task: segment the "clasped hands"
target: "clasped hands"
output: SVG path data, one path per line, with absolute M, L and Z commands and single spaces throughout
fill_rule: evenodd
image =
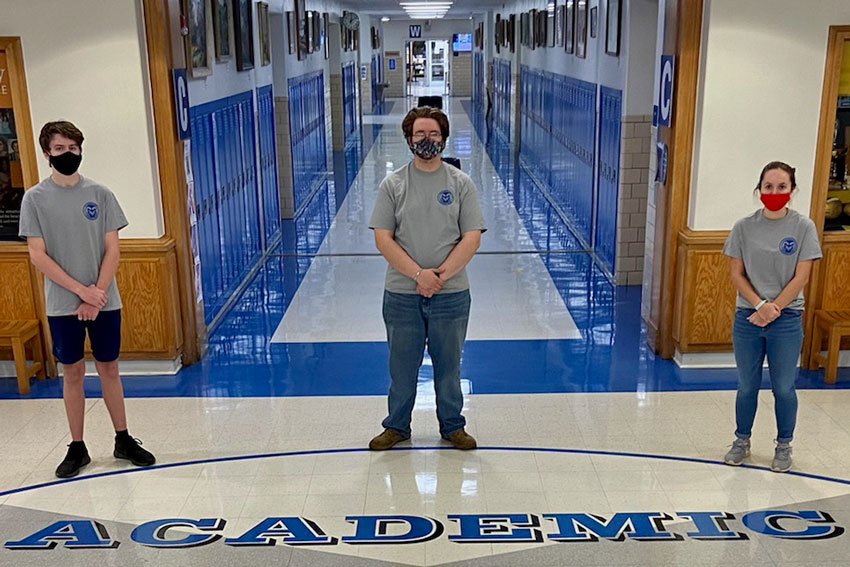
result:
M 435 294 L 439 292 L 446 281 L 440 276 L 446 271 L 444 267 L 422 269 L 415 280 L 417 285 L 417 292 L 427 298 L 431 298 Z
M 72 313 L 81 321 L 91 321 L 95 319 L 100 311 L 106 304 L 108 299 L 106 292 L 93 284 L 79 291 L 78 295 L 84 302 Z
M 775 303 L 771 302 L 766 302 L 761 307 L 748 317 L 748 321 L 753 324 L 760 327 L 765 327 L 779 317 L 781 311 Z

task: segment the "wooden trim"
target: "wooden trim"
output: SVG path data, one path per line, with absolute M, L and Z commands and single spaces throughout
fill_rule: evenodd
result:
M 667 199 L 663 221 L 665 226 L 662 259 L 659 334 L 655 349 L 662 358 L 672 358 L 675 353 L 675 343 L 673 335 L 676 298 L 678 250 L 679 233 L 687 224 L 694 140 L 697 95 L 699 86 L 700 53 L 703 10 L 703 0 L 679 0 L 677 8 L 677 21 L 678 37 L 676 43 L 676 60 L 677 75 L 675 87 L 672 137 L 669 151 L 671 163 L 668 174 Z
M 172 28 L 177 28 L 178 11 L 173 22 L 169 15 L 169 0 L 143 0 L 146 39 L 156 136 L 157 153 L 166 237 L 172 238 L 175 244 L 180 317 L 184 345 L 183 358 L 184 364 L 191 364 L 200 360 L 206 341 L 206 326 L 204 322 L 203 305 L 195 301 L 194 268 L 189 221 L 186 206 L 187 187 L 183 162 L 184 144 L 177 137 L 171 79 L 171 70 L 176 65 L 184 65 L 183 61 L 175 60 L 172 33 Z
M 22 45 L 20 37 L 2 36 L 0 40 L 0 47 L 5 53 L 15 121 L 25 188 L 35 186 L 39 181 L 37 162 L 40 146 L 34 137 Z M 57 370 L 54 359 L 49 354 L 52 350 L 52 341 L 47 329 L 47 321 L 43 290 L 43 276 L 30 265 L 29 270 L 37 317 L 41 322 L 47 356 L 47 373 L 55 377 Z M 26 242 L 1 242 L 0 247 L 0 255 L 23 253 L 29 258 Z
M 0 49 L 6 53 L 8 71 L 10 76 L 11 95 L 13 104 L 14 117 L 16 122 L 18 143 L 21 154 L 22 167 L 25 187 L 31 187 L 37 184 L 39 180 L 37 165 L 38 147 L 33 135 L 33 129 L 29 104 L 29 100 L 21 41 L 19 37 L 5 37 L 0 37 Z
M 819 237 L 825 246 L 828 242 L 850 242 L 850 234 L 825 234 L 823 230 L 824 220 L 824 211 L 826 205 L 832 144 L 836 111 L 844 42 L 850 41 L 850 26 L 831 26 L 829 29 L 817 142 L 810 209 L 810 216 L 814 221 Z M 814 263 L 805 294 L 809 308 L 804 311 L 804 341 L 802 353 L 802 366 L 811 367 L 811 338 L 813 334 L 815 310 L 822 304 L 825 274 L 823 265 L 824 261 Z

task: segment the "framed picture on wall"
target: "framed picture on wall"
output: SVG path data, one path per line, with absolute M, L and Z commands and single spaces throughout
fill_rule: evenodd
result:
M 537 15 L 538 19 L 538 47 L 546 47 L 547 43 L 547 38 L 548 10 L 540 10 Z
M 260 60 L 260 66 L 266 66 L 271 64 L 270 30 L 269 25 L 268 4 L 262 3 L 257 3 L 257 16 L 259 38 Z
M 497 53 L 501 52 L 500 51 L 501 39 L 500 41 L 501 26 L 502 22 L 500 14 L 496 14 L 495 18 L 494 33 L 494 43 Z
M 585 58 L 587 49 L 587 29 L 588 19 L 587 0 L 577 0 L 576 19 L 576 23 L 575 27 L 576 33 L 576 55 L 581 58 Z
M 330 30 L 329 19 L 329 14 L 326 12 L 322 14 L 322 43 L 324 51 L 324 56 L 326 60 L 329 59 L 329 44 L 328 31 Z
M 301 60 L 305 59 L 308 53 L 307 32 L 307 16 L 305 6 L 305 0 L 294 0 L 295 23 L 296 35 L 296 44 L 297 58 Z
M 528 46 L 530 42 L 529 36 L 530 34 L 529 17 L 529 13 L 521 13 L 520 24 L 521 30 L 520 34 L 521 38 L 521 45 Z
M 590 38 L 596 38 L 598 34 L 598 8 L 599 7 L 595 6 L 590 9 Z
M 571 54 L 575 52 L 575 0 L 566 0 L 565 7 L 565 51 Z
M 234 32 L 236 62 L 238 71 L 246 71 L 254 68 L 254 52 L 253 31 L 252 0 L 233 0 L 233 10 Z
M 314 19 L 312 10 L 305 13 L 305 24 L 304 29 L 305 35 L 304 39 L 305 49 L 306 54 L 313 53 L 314 49 L 313 48 L 314 45 L 313 40 L 313 33 Z
M 547 9 L 547 20 L 546 24 L 547 46 L 549 47 L 554 47 L 556 38 L 555 36 L 557 5 L 557 0 L 553 0 Z
M 538 12 L 535 8 L 529 11 L 529 24 L 530 34 L 529 39 L 530 47 L 534 50 L 537 46 L 539 34 L 538 23 Z
M 609 0 L 606 22 L 606 53 L 619 56 L 620 44 L 620 26 L 621 0 Z
M 286 36 L 289 41 L 289 54 L 292 55 L 295 51 L 295 12 L 286 12 Z
M 207 0 L 184 0 L 183 9 L 188 25 L 189 32 L 185 39 L 187 64 L 192 77 L 200 77 L 210 75 L 212 71 L 212 64 L 208 31 L 209 12 Z
M 516 49 L 516 26 L 517 22 L 516 18 L 516 14 L 510 14 L 508 21 L 508 34 L 507 32 L 508 39 L 508 43 L 510 48 L 510 52 L 514 53 Z
M 232 54 L 230 37 L 231 35 L 231 28 L 230 5 L 228 0 L 213 0 L 213 32 L 215 43 L 215 54 L 218 61 L 229 60 Z
M 318 53 L 324 51 L 322 32 L 322 17 L 320 12 L 313 12 L 313 51 Z
M 564 21 L 565 6 L 561 5 L 556 7 L 555 16 L 555 45 L 559 47 L 564 47 L 564 27 L 565 19 Z

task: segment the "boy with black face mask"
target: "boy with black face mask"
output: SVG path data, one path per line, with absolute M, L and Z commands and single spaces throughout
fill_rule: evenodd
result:
M 390 353 L 389 366 L 391 377 L 387 417 L 382 423 L 384 431 L 369 442 L 370 450 L 385 450 L 410 437 L 410 424 L 415 399 L 418 373 L 426 344 L 433 363 L 437 413 L 441 436 L 458 449 L 474 449 L 477 441 L 465 431 L 466 421 L 462 414 L 463 396 L 460 385 L 460 359 L 467 328 L 470 305 L 469 284 L 465 268 L 479 247 L 481 235 L 486 229 L 472 180 L 457 168 L 443 163 L 440 157 L 449 134 L 449 122 L 444 112 L 430 107 L 420 107 L 410 111 L 403 121 L 402 130 L 414 157 L 411 162 L 390 174 L 381 183 L 369 227 L 374 229 L 376 245 L 389 264 L 386 280 L 383 309 Z
M 122 305 L 115 281 L 120 256 L 118 232 L 128 224 L 120 205 L 110 190 L 79 174 L 83 135 L 72 123 L 61 121 L 44 124 L 39 137 L 40 146 L 53 171 L 50 176 L 25 192 L 21 207 L 19 235 L 26 238 L 32 264 L 45 275 L 45 301 L 54 354 L 63 367 L 63 397 L 72 440 L 65 458 L 56 470 L 56 476 L 62 478 L 76 476 L 91 460 L 83 440 L 85 401 L 83 382 L 85 373 L 84 343 L 87 332 L 102 388 L 103 397 L 116 431 L 113 455 L 140 467 L 155 464 L 155 456 L 141 447 L 141 442 L 131 437 L 127 430 L 123 390 L 118 368 Z

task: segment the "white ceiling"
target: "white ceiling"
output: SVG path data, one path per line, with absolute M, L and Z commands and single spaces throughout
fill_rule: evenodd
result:
M 350 9 L 365 13 L 393 18 L 407 18 L 406 14 L 399 5 L 399 0 L 343 0 L 342 4 Z M 454 3 L 444 18 L 467 18 L 472 15 L 480 14 L 489 10 L 498 10 L 515 3 L 508 0 L 453 0 Z

